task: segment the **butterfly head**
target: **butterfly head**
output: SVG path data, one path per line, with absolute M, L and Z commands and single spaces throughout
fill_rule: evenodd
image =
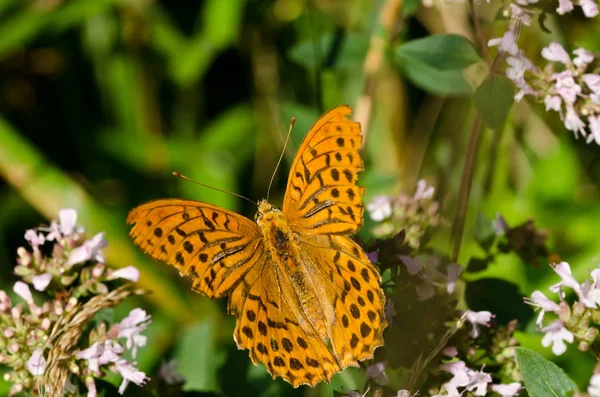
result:
M 260 225 L 264 223 L 274 219 L 282 216 L 281 210 L 276 207 L 268 202 L 268 201 L 264 199 L 258 202 L 258 210 L 255 216 L 255 221 Z

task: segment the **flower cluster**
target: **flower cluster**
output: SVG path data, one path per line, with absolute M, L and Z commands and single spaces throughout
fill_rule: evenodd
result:
M 573 276 L 569 264 L 564 262 L 551 266 L 561 279 L 560 282 L 550 287 L 550 291 L 558 295 L 559 303 L 547 298 L 543 292 L 537 291 L 532 293 L 531 297 L 525 301 L 540 311 L 536 323 L 545 334 L 542 340 L 543 346 L 547 347 L 552 346 L 552 350 L 555 355 L 561 355 L 566 351 L 567 347 L 566 343 L 573 343 L 577 341 L 579 350 L 587 351 L 598 335 L 598 329 L 590 325 L 590 320 L 596 324 L 600 324 L 600 268 L 591 271 L 591 279 L 586 279 L 581 285 Z M 565 296 L 564 288 L 570 288 L 576 295 L 578 300 L 571 305 L 564 300 Z M 553 313 L 558 317 L 544 327 L 544 318 L 546 313 Z
M 41 389 L 47 396 L 78 395 L 79 385 L 85 385 L 89 397 L 96 396 L 95 377 L 102 378 L 107 370 L 121 375 L 123 379 L 120 391 L 131 381 L 141 386 L 147 380 L 146 375 L 135 368 L 135 364 L 122 357 L 127 350 L 134 359 L 138 348 L 146 344 L 146 337 L 140 334 L 151 319 L 142 309 L 133 309 L 128 317 L 108 329 L 106 323 L 100 322 L 88 335 L 89 347 L 80 350 L 82 336 L 87 330 L 86 325 L 94 323 L 94 316 L 101 310 L 115 306 L 130 295 L 143 293 L 127 281 L 138 281 L 139 271 L 133 267 L 111 270 L 106 267 L 101 249 L 107 244 L 102 232 L 87 241 L 82 227 L 76 225 L 77 213 L 73 210 L 61 210 L 58 221 L 52 221 L 50 226 L 28 230 L 24 236 L 32 249 L 21 247 L 17 250 L 18 258 L 14 273 L 22 279 L 14 284 L 13 291 L 23 302 L 14 302 L 5 291 L 0 291 L 0 363 L 12 368 L 4 376 L 5 380 L 12 383 L 10 395 L 24 391 L 36 394 Z M 116 278 L 125 280 L 125 284 L 116 282 Z
M 418 180 L 417 190 L 413 196 L 409 196 L 403 193 L 396 197 L 386 196 L 377 196 L 366 206 L 370 216 L 374 221 L 380 222 L 372 231 L 374 236 L 380 238 L 387 238 L 396 234 L 401 230 L 405 230 L 406 240 L 411 247 L 416 249 L 422 244 L 432 229 L 441 225 L 443 221 L 439 211 L 439 203 L 433 199 L 435 189 L 423 180 Z

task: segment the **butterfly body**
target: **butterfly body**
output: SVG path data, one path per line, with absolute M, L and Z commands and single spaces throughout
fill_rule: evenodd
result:
M 358 152 L 362 139 L 359 124 L 346 119 L 351 109 L 341 105 L 322 116 L 305 138 L 291 167 L 283 206 L 280 210 L 264 200 L 260 201 L 254 222 L 238 214 L 210 204 L 189 200 L 165 199 L 148 202 L 131 211 L 126 221 L 133 226 L 130 234 L 137 245 L 154 258 L 169 263 L 193 279 L 192 289 L 212 298 L 229 296 L 228 311 L 237 317 L 234 339 L 240 349 L 248 349 L 253 363 L 264 363 L 272 377 L 280 376 L 295 387 L 302 384 L 313 386 L 349 366 L 358 366 L 359 361 L 373 357 L 374 349 L 383 344 L 382 333 L 387 324 L 383 311 L 385 299 L 379 284 L 380 276 L 358 244 L 347 237 L 362 225 L 364 189 L 356 185 L 357 174 L 364 168 Z

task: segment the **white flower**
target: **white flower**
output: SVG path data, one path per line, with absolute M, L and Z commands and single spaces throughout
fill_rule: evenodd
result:
M 115 363 L 115 368 L 120 374 L 123 378 L 123 380 L 119 388 L 119 393 L 123 394 L 129 382 L 132 382 L 139 386 L 141 386 L 146 383 L 150 379 L 145 376 L 145 373 L 141 372 L 130 363 L 123 359 L 122 359 Z
M 582 79 L 592 92 L 596 93 L 600 93 L 600 75 L 596 74 L 592 74 L 591 73 L 587 74 L 583 74 Z
M 466 311 L 466 317 L 467 321 L 472 322 L 473 328 L 471 332 L 471 336 L 475 339 L 479 336 L 479 330 L 478 325 L 483 325 L 489 328 L 489 322 L 493 316 L 491 312 L 487 311 L 473 312 L 475 311 Z
M 591 378 L 590 380 L 590 384 L 587 390 L 590 396 L 591 397 L 600 397 L 600 374 L 594 374 Z
M 492 391 L 494 391 L 499 394 L 503 397 L 517 396 L 522 387 L 520 383 L 518 382 L 514 382 L 516 383 L 506 384 L 492 385 L 491 387 Z
M 544 99 L 546 111 L 553 110 L 559 112 L 561 111 L 561 107 L 562 101 L 560 97 L 555 95 L 546 95 Z
M 381 221 L 391 216 L 392 212 L 391 199 L 387 196 L 375 196 L 371 202 L 367 204 L 367 209 L 369 213 L 371 218 L 375 221 Z
M 534 291 L 531 298 L 525 298 L 525 302 L 536 308 L 541 308 L 540 314 L 538 316 L 536 323 L 538 326 L 542 326 L 543 319 L 545 312 L 557 312 L 559 308 L 559 305 L 553 301 L 549 299 L 540 291 Z
M 464 362 L 465 361 L 458 361 L 456 362 L 444 363 L 439 368 L 443 370 L 449 372 L 453 375 L 453 378 L 442 386 L 450 394 L 454 391 L 456 391 L 458 387 L 463 387 L 467 386 L 470 382 L 469 370 Z
M 137 308 L 131 311 L 128 316 L 119 323 L 118 328 L 118 338 L 127 338 L 126 345 L 127 349 L 132 350 L 132 357 L 135 358 L 137 351 L 137 347 L 142 347 L 146 345 L 147 337 L 140 334 L 147 326 L 151 317 L 144 310 Z
M 579 3 L 585 16 L 589 18 L 592 18 L 598 15 L 599 11 L 598 6 L 594 0 L 580 0 Z
M 28 241 L 29 241 L 34 250 L 37 250 L 39 246 L 44 244 L 45 240 L 45 239 L 44 235 L 40 233 L 38 234 L 35 230 L 31 229 L 25 232 L 24 238 Z
M 85 380 L 85 384 L 88 390 L 87 397 L 96 397 L 97 395 L 97 391 L 93 376 L 87 376 Z
M 34 351 L 31 356 L 27 362 L 27 368 L 30 373 L 34 376 L 39 376 L 44 374 L 45 369 L 47 362 L 43 355 L 43 347 L 37 347 Z
M 374 380 L 377 384 L 382 385 L 387 385 L 388 381 L 387 374 L 386 376 L 385 369 L 388 362 L 379 362 L 372 365 L 368 366 L 365 372 L 366 377 Z
M 44 291 L 50 283 L 52 279 L 52 275 L 49 273 L 45 273 L 41 275 L 34 276 L 32 280 L 34 288 L 39 291 Z
M 573 343 L 574 339 L 574 335 L 564 327 L 564 323 L 559 320 L 554 320 L 548 327 L 542 328 L 542 332 L 546 333 L 542 340 L 542 344 L 544 347 L 548 347 L 552 344 L 552 350 L 554 354 L 558 356 L 562 354 L 566 351 L 567 347 L 565 341 L 569 343 Z
M 578 137 L 578 133 L 585 137 L 586 135 L 585 128 L 585 124 L 579 117 L 572 105 L 567 105 L 567 110 L 564 122 L 565 126 L 568 130 L 573 131 L 576 137 Z
M 559 0 L 559 6 L 556 10 L 558 14 L 562 15 L 569 12 L 573 10 L 574 6 L 571 0 Z
M 518 45 L 516 41 L 516 36 L 514 32 L 510 29 L 505 32 L 502 38 L 497 38 L 489 40 L 488 45 L 490 47 L 499 46 L 498 50 L 501 52 L 505 52 L 511 55 L 516 55 L 518 51 Z
M 101 251 L 101 249 L 107 246 L 107 242 L 104 237 L 104 231 L 97 234 L 90 240 L 85 241 L 82 245 L 74 249 L 71 253 L 67 261 L 67 265 L 71 266 L 75 264 L 82 263 L 92 259 L 97 260 L 95 261 L 104 263 L 104 257 Z
M 415 194 L 414 197 L 415 200 L 428 199 L 432 198 L 434 194 L 435 190 L 434 186 L 428 185 L 426 181 L 422 179 L 420 179 L 417 183 L 417 189 Z
M 596 144 L 600 145 L 600 116 L 589 116 L 588 119 L 589 128 L 590 132 L 591 132 L 587 138 L 586 142 L 590 144 L 594 140 Z
M 530 26 L 532 20 L 529 12 L 513 3 L 509 5 L 512 22 L 516 25 L 523 24 L 527 26 Z M 528 2 L 534 3 L 538 1 L 521 0 L 520 5 L 527 5 Z
M 549 46 L 542 49 L 541 55 L 546 59 L 550 61 L 563 63 L 565 65 L 570 65 L 571 61 L 570 57 L 561 44 L 556 42 L 552 42 Z
M 60 226 L 60 230 L 63 236 L 67 236 L 73 233 L 77 218 L 77 212 L 73 209 L 63 209 L 59 211 Z
M 22 281 L 18 281 L 14 283 L 13 291 L 29 304 L 33 302 L 33 298 L 30 290 L 28 285 Z
M 594 56 L 592 52 L 589 51 L 584 48 L 578 48 L 573 51 L 573 53 L 577 55 L 575 59 L 574 57 L 573 63 L 575 66 L 584 68 L 594 60 Z
M 483 372 L 483 370 L 479 371 L 475 371 L 469 370 L 469 383 L 466 387 L 467 391 L 471 391 L 475 390 L 474 395 L 477 396 L 485 396 L 487 389 L 487 385 L 492 382 L 492 377 L 488 374 Z
M 88 348 L 78 352 L 76 355 L 76 359 L 86 359 L 88 362 L 88 366 L 91 371 L 95 372 L 99 372 L 99 366 L 112 362 L 115 362 L 120 359 L 120 356 L 123 352 L 123 348 L 118 343 L 108 340 L 102 343 L 96 342 Z
M 135 282 L 139 281 L 140 274 L 139 270 L 133 266 L 129 266 L 113 271 L 108 279 L 115 279 L 120 278 Z
M 410 257 L 405 255 L 400 255 L 397 257 L 399 257 L 406 267 L 408 273 L 412 276 L 416 275 L 423 267 L 422 263 L 419 259 Z
M 582 89 L 575 81 L 573 73 L 569 70 L 565 70 L 564 72 L 552 74 L 552 78 L 556 81 L 555 87 L 556 91 L 563 99 L 567 104 L 572 104 L 576 101 L 577 95 L 581 93 Z
M 497 213 L 492 223 L 492 227 L 496 236 L 504 236 L 506 233 L 510 228 L 504 217 L 501 214 Z

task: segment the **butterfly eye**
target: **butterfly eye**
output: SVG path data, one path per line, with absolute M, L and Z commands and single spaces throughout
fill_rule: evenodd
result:
M 254 218 L 255 222 L 257 222 L 262 218 L 263 214 L 259 211 L 255 214 Z

